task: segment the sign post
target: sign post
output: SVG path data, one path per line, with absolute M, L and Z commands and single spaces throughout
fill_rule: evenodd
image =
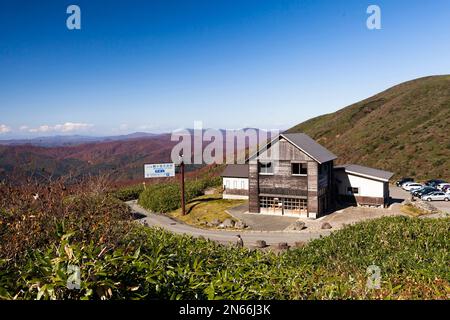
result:
M 183 216 L 186 215 L 185 202 L 185 192 L 184 173 L 184 169 L 185 165 L 183 159 L 181 158 L 180 166 L 181 180 L 181 198 L 182 214 Z
M 145 164 L 144 167 L 144 177 L 147 178 L 157 178 L 170 177 L 174 177 L 175 175 L 175 165 L 172 163 L 163 163 L 161 164 Z
M 175 163 L 163 163 L 161 164 L 144 164 L 144 178 L 154 178 L 175 177 Z M 181 176 L 180 174 L 181 192 L 181 201 L 182 213 L 183 217 L 186 213 L 185 204 L 185 184 L 184 180 L 185 170 L 185 165 L 181 154 L 180 156 L 180 170 Z M 145 188 L 145 183 L 144 186 Z

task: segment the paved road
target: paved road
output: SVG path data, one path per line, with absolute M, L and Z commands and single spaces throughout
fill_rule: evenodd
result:
M 240 234 L 244 242 L 244 246 L 254 246 L 257 240 L 265 240 L 268 245 L 276 245 L 281 242 L 286 242 L 292 246 L 297 242 L 304 242 L 324 236 L 328 235 L 333 231 L 327 230 L 314 231 L 312 232 L 305 230 L 298 232 L 270 231 L 239 231 L 211 230 L 201 229 L 178 222 L 166 216 L 151 213 L 141 207 L 134 201 L 127 202 L 133 211 L 146 217 L 139 219 L 143 222 L 145 221 L 150 226 L 155 226 L 160 227 L 172 232 L 180 234 L 187 234 L 196 237 L 202 236 L 211 240 L 221 243 L 235 243 L 237 239 L 235 235 Z
M 227 212 L 232 216 L 242 221 L 247 225 L 249 230 L 260 231 L 280 231 L 285 229 L 299 219 L 295 217 L 277 216 L 270 215 L 252 214 L 248 214 L 248 203 L 232 208 L 228 209 Z

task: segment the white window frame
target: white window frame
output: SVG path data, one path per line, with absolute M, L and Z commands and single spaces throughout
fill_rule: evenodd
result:
M 265 175 L 269 176 L 274 175 L 274 167 L 273 162 L 260 162 L 258 166 L 258 171 L 259 175 Z M 262 166 L 263 165 L 269 165 L 267 164 L 271 164 L 272 172 L 261 172 Z M 267 168 L 266 166 L 265 168 Z

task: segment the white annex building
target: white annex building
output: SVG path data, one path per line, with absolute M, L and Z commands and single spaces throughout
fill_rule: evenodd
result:
M 227 165 L 222 175 L 223 181 L 223 199 L 248 199 L 249 180 L 248 177 L 248 165 L 244 164 L 243 165 L 235 164 Z
M 338 166 L 334 168 L 335 181 L 337 192 L 338 200 L 354 203 L 358 205 L 371 206 L 385 207 L 388 205 L 389 197 L 389 180 L 393 175 L 394 173 L 353 164 L 349 165 Z

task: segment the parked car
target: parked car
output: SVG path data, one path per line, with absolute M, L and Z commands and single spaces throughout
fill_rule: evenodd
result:
M 429 179 L 426 183 L 425 181 L 425 185 L 433 187 L 435 187 L 439 184 L 441 183 L 445 183 L 446 181 L 439 179 L 434 179 L 430 180 Z
M 440 191 L 436 192 L 433 192 L 426 195 L 422 196 L 422 200 L 431 201 L 449 201 L 450 199 L 450 195 Z
M 401 185 L 401 186 L 404 190 L 408 190 L 405 188 L 407 187 L 411 184 L 419 184 L 416 182 L 412 181 L 412 182 L 410 181 L 408 182 L 406 182 Z
M 450 184 L 447 182 L 443 182 L 445 183 L 441 183 L 437 185 L 437 187 L 439 190 L 443 190 L 443 187 L 446 186 L 450 186 Z
M 408 182 L 414 182 L 414 179 L 412 178 L 406 177 L 401 178 L 400 180 L 396 181 L 396 186 L 400 187 L 401 186 L 405 183 Z
M 403 188 L 404 189 L 407 191 L 409 191 L 415 189 L 420 189 L 424 186 L 422 184 L 416 183 L 410 183 L 406 184 Z
M 419 189 L 415 189 L 412 191 L 412 195 L 416 197 L 422 197 L 422 196 L 430 193 L 440 191 L 435 188 L 430 187 L 426 186 L 422 187 L 424 188 Z

